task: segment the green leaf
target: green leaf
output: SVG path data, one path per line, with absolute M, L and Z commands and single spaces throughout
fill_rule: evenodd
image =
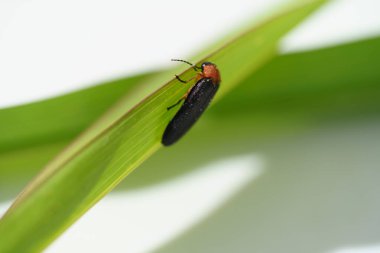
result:
M 123 111 L 123 115 L 116 120 L 101 120 L 102 124 L 97 125 L 85 133 L 54 160 L 27 186 L 4 216 L 0 222 L 0 252 L 29 252 L 40 251 L 121 181 L 127 175 L 147 158 L 161 147 L 160 140 L 164 128 L 175 112 L 167 112 L 166 107 L 174 102 L 188 89 L 188 85 L 181 85 L 174 79 L 136 105 L 129 111 L 124 109 L 132 107 L 141 96 L 146 96 L 146 90 L 141 92 L 139 96 L 130 97 L 127 101 L 115 115 Z M 216 62 L 223 74 L 223 84 L 217 98 L 227 93 L 250 73 L 258 68 L 275 54 L 275 49 L 278 41 L 283 35 L 326 1 L 311 1 L 273 18 L 268 22 L 252 29 L 219 49 L 212 52 L 204 60 Z M 186 79 L 194 75 L 192 69 L 188 69 L 181 76 Z M 155 78 L 152 82 L 153 87 L 162 85 L 162 81 Z M 239 64 L 235 63 L 239 58 Z
M 148 75 L 141 75 L 129 78 L 125 78 L 89 88 L 84 90 L 34 103 L 19 106 L 0 110 L 0 121 L 6 124 L 0 124 L 0 132 L 5 134 L 0 135 L 0 152 L 9 151 L 47 143 L 70 139 L 74 137 L 102 114 L 114 103 L 133 87 L 134 84 L 143 80 L 149 77 Z
M 208 132 L 207 136 L 202 136 L 198 138 L 186 137 L 187 141 L 180 142 L 175 150 L 182 150 L 181 143 L 191 147 L 187 151 L 195 152 L 192 145 L 188 145 L 188 141 L 198 142 L 202 139 L 212 136 L 215 130 L 203 129 L 203 122 L 214 118 L 216 123 L 210 124 L 214 128 L 219 128 L 213 125 L 224 125 L 224 129 L 234 129 L 229 122 L 241 122 L 249 132 L 237 131 L 243 137 L 251 136 L 254 140 L 269 135 L 276 135 L 286 130 L 297 131 L 300 127 L 311 126 L 326 121 L 333 121 L 357 115 L 364 116 L 379 111 L 379 86 L 380 74 L 376 67 L 380 65 L 380 38 L 374 38 L 335 47 L 275 57 L 272 61 L 240 83 L 238 88 L 232 92 L 215 107 L 209 110 L 208 117 L 199 123 L 192 132 Z M 25 148 L 22 146 L 12 151 L 0 153 L 0 199 L 13 197 L 29 179 L 74 137 L 59 134 L 71 124 L 64 121 L 54 127 L 49 127 L 49 117 L 67 113 L 66 119 L 84 118 L 88 114 L 100 116 L 103 111 L 96 106 L 87 108 L 88 112 L 81 106 L 104 102 L 110 104 L 115 103 L 119 96 L 111 97 L 116 86 L 112 83 L 99 86 L 65 96 L 65 101 L 61 101 L 61 97 L 16 108 L 16 119 L 0 120 L 5 125 L 19 124 L 26 114 L 35 114 L 39 118 L 35 125 L 41 122 L 41 127 L 49 129 L 52 136 L 58 135 L 42 143 L 37 143 Z M 173 152 L 162 152 L 147 162 L 137 173 L 145 176 L 135 177 L 136 172 L 124 183 L 122 187 L 139 187 L 171 177 L 198 166 L 192 161 L 183 165 L 181 170 L 176 169 L 177 163 L 166 164 Z M 134 78 L 130 81 L 116 81 L 119 93 L 132 91 L 132 86 L 145 84 L 140 82 L 153 75 Z M 78 133 L 94 120 L 93 119 L 73 127 L 70 131 Z M 164 167 L 160 174 L 151 174 L 149 168 L 158 164 Z M 11 116 L 10 109 L 0 110 L 0 119 L 5 119 L 4 112 Z M 81 109 L 65 111 L 65 107 L 71 104 Z M 29 134 L 33 139 L 38 133 L 38 126 L 35 132 L 30 130 Z M 89 102 L 82 104 L 81 97 Z M 196 161 L 202 161 L 207 158 L 201 158 Z M 58 116 L 53 120 L 61 120 Z
M 166 149 L 152 157 L 142 165 L 140 169 L 131 175 L 119 186 L 119 190 L 139 187 L 143 187 L 168 180 L 217 160 L 231 156 L 244 154 L 249 150 L 266 150 L 268 144 L 281 139 L 307 132 L 326 125 L 342 124 L 352 121 L 365 120 L 373 118 L 378 119 L 380 108 L 380 73 L 378 69 L 380 62 L 380 38 L 374 38 L 335 47 L 294 54 L 279 56 L 243 81 L 240 85 L 219 103 L 208 111 L 208 116 L 198 123 L 190 133 L 173 149 Z M 160 166 L 160 173 L 156 173 L 157 164 Z M 189 154 L 198 159 L 188 159 Z
M 281 56 L 268 64 L 248 78 L 224 99 L 209 111 L 207 119 L 197 126 L 175 150 L 166 150 L 154 156 L 124 182 L 126 187 L 143 186 L 164 180 L 220 160 L 243 156 L 263 158 L 263 174 L 246 185 L 236 194 L 227 200 L 217 209 L 154 252 L 177 252 L 190 248 L 195 252 L 205 249 L 209 252 L 260 252 L 268 250 L 272 252 L 291 252 L 295 251 L 304 252 L 327 252 L 351 243 L 359 244 L 377 233 L 372 230 L 372 222 L 353 224 L 349 222 L 357 220 L 363 210 L 376 210 L 378 206 L 378 175 L 380 127 L 380 73 L 378 69 L 380 62 L 380 37 L 342 46 L 303 53 Z M 363 233 L 346 235 L 347 224 L 354 227 L 359 224 L 361 231 L 370 231 L 363 238 Z M 162 164 L 158 179 L 154 172 L 154 164 Z M 377 212 L 368 216 L 366 220 L 378 220 Z M 307 230 L 309 240 L 300 241 Z M 277 244 L 270 246 L 275 241 L 287 242 Z M 198 159 L 188 159 L 189 154 Z M 318 225 L 314 222 L 318 216 Z
M 0 133 L 0 185 L 0 200 L 14 195 L 33 176 L 77 136 L 104 113 L 108 109 L 128 93 L 133 91 L 135 86 L 154 76 L 154 72 L 150 74 L 140 75 L 128 78 L 124 78 L 92 87 L 65 95 L 38 102 L 0 110 Z

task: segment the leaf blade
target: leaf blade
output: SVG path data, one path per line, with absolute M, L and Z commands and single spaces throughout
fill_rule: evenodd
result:
M 41 250 L 82 214 L 109 191 L 144 160 L 159 148 L 161 135 L 165 126 L 175 112 L 166 112 L 166 105 L 179 98 L 188 87 L 178 87 L 177 82 L 173 80 L 135 106 L 128 112 L 110 125 L 98 135 L 88 137 L 78 141 L 48 165 L 46 169 L 27 187 L 0 221 L 0 251 L 4 252 L 13 251 L 21 252 Z M 310 2 L 295 8 L 283 15 L 277 16 L 273 21 L 263 25 L 259 29 L 246 34 L 227 46 L 210 55 L 207 60 L 215 61 L 222 71 L 226 71 L 224 79 L 226 83 L 220 93 L 220 97 L 228 92 L 250 73 L 252 69 L 256 69 L 265 61 L 274 56 L 277 43 L 282 36 L 325 2 L 320 0 Z M 240 66 L 232 65 L 232 60 L 240 57 Z M 184 72 L 183 77 L 186 78 L 192 74 L 190 69 Z M 259 44 L 251 48 L 253 40 Z M 252 60 L 249 54 L 257 56 Z M 257 36 L 258 32 L 264 36 Z

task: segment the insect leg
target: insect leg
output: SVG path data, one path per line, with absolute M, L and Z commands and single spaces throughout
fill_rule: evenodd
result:
M 167 110 L 169 110 L 173 108 L 179 104 L 183 99 L 182 98 L 179 100 L 174 104 L 168 107 L 167 106 Z
M 179 104 L 180 104 L 181 101 L 186 99 L 192 88 L 191 86 L 186 93 L 174 104 L 168 107 L 167 106 L 167 110 L 169 110 L 173 108 Z
M 187 80 L 183 80 L 177 75 L 175 75 L 176 79 L 181 82 L 183 83 L 187 83 L 195 78 L 195 77 L 190 78 L 192 79 Z
M 177 75 L 175 75 L 176 79 L 181 82 L 183 83 L 187 83 L 188 81 L 183 80 Z

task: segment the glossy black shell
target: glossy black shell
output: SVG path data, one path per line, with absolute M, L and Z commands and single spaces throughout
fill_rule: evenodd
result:
M 181 107 L 166 128 L 162 138 L 162 143 L 165 147 L 171 145 L 180 139 L 194 124 L 202 114 L 209 104 L 217 91 L 219 86 L 218 84 L 214 84 L 210 78 L 203 78 L 198 81 L 193 87 L 190 91 L 186 99 Z

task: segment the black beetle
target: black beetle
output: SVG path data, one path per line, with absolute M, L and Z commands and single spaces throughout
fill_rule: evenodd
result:
M 185 100 L 183 104 L 167 126 L 162 137 L 162 143 L 165 147 L 171 145 L 180 139 L 193 125 L 198 119 L 207 107 L 218 90 L 221 80 L 219 71 L 216 65 L 210 62 L 203 62 L 200 68 L 186 61 L 173 59 L 173 61 L 179 61 L 184 62 L 192 66 L 196 71 L 201 70 L 195 77 L 189 80 L 196 78 L 196 82 L 180 100 L 175 104 L 167 108 L 169 110 L 179 104 L 183 100 Z M 185 83 L 189 82 L 181 79 L 176 75 L 176 78 L 181 82 Z

